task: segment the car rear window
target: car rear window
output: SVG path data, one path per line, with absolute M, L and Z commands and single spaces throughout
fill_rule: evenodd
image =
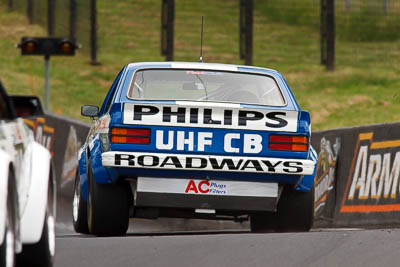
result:
M 204 70 L 172 69 L 148 69 L 137 71 L 133 77 L 128 93 L 128 98 L 135 99 L 158 100 L 180 100 L 203 101 L 233 102 L 240 103 L 257 104 L 273 106 L 285 106 L 285 100 L 277 83 L 272 77 L 265 75 L 233 72 Z

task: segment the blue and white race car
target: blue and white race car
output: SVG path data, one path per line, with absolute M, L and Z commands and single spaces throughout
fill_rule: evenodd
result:
M 96 106 L 82 106 L 81 115 L 91 117 L 94 123 L 89 132 L 86 143 L 79 150 L 79 169 L 74 186 L 73 219 L 76 232 L 98 235 L 121 235 L 127 232 L 129 217 L 146 218 L 170 217 L 183 218 L 229 219 L 240 221 L 250 218 L 251 230 L 255 232 L 274 231 L 307 231 L 312 227 L 314 212 L 314 180 L 317 156 L 310 144 L 311 125 L 309 113 L 301 110 L 283 76 L 275 70 L 256 67 L 221 64 L 170 62 L 129 63 L 121 70 L 111 87 L 100 109 Z

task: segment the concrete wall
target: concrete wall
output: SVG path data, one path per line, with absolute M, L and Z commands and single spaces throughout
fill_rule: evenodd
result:
M 320 158 L 317 183 L 318 204 L 325 203 L 317 213 L 320 220 L 331 226 L 370 226 L 399 224 L 400 220 L 399 174 L 400 170 L 400 123 L 391 123 L 339 129 L 314 133 L 312 143 L 319 153 Z M 340 146 L 336 163 L 334 145 Z M 327 156 L 330 149 L 332 156 Z

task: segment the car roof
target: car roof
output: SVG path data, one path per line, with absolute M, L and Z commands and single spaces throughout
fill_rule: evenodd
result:
M 227 71 L 238 72 L 242 72 L 244 71 L 249 72 L 262 73 L 279 74 L 279 72 L 275 70 L 267 68 L 257 67 L 244 65 L 224 64 L 220 63 L 186 62 L 139 62 L 137 63 L 131 63 L 127 65 L 127 69 L 137 69 L 158 68 L 162 68 L 185 69 L 191 69 L 214 70 Z

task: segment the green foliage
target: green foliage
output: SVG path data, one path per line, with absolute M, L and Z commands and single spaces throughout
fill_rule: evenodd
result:
M 385 15 L 382 11 L 378 10 L 372 6 L 362 5 L 358 12 L 348 12 L 345 14 L 337 17 L 337 29 L 338 37 L 346 40 L 357 41 L 392 41 L 400 38 L 400 33 L 398 29 L 400 28 L 400 16 L 392 14 L 393 15 Z
M 320 13 L 319 1 L 305 0 L 255 0 L 254 3 L 255 9 L 260 11 L 268 20 L 287 23 L 293 25 L 304 25 L 316 27 L 319 27 Z

